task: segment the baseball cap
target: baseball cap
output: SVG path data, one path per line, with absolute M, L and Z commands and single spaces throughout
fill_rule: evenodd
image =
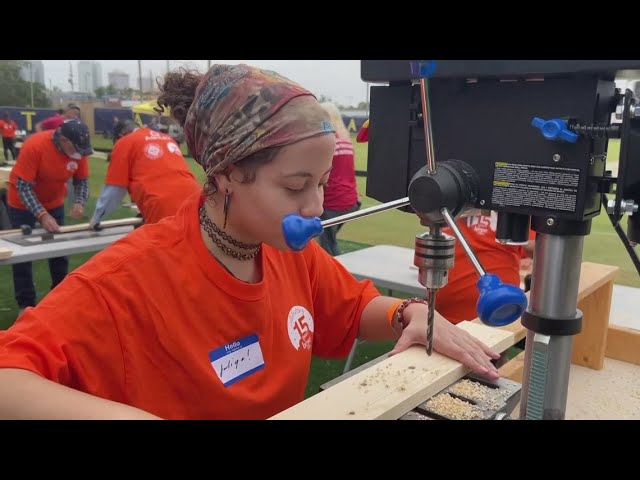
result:
M 76 120 L 67 120 L 60 127 L 60 134 L 70 140 L 76 149 L 81 155 L 86 156 L 90 155 L 94 153 L 90 140 L 90 136 L 88 127 L 80 121 Z

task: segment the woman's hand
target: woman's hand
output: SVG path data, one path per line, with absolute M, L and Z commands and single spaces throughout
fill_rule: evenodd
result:
M 500 378 L 497 370 L 491 362 L 491 359 L 497 359 L 501 356 L 482 342 L 467 332 L 452 324 L 436 312 L 434 317 L 433 350 L 459 361 L 473 371 L 490 379 Z M 426 305 L 417 303 L 408 306 L 404 311 L 404 319 L 408 324 L 390 354 L 394 355 L 416 344 L 426 345 L 427 323 L 428 309 Z

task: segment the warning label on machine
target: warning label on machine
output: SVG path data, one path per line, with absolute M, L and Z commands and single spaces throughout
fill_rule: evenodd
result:
M 493 183 L 492 203 L 501 206 L 530 207 L 552 210 L 575 212 L 580 176 L 580 169 L 546 166 L 528 165 L 500 162 L 496 162 Z

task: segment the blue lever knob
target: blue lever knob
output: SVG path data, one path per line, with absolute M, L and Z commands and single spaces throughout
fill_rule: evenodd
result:
M 435 72 L 437 65 L 437 60 L 415 60 L 410 62 L 411 74 L 416 76 L 420 78 L 427 78 L 432 76 Z
M 484 324 L 491 326 L 502 326 L 510 324 L 519 318 L 525 311 L 527 307 L 527 298 L 524 292 L 516 286 L 502 283 L 496 275 L 487 273 L 480 277 L 477 283 L 480 294 L 477 304 L 477 310 L 479 317 Z
M 323 230 L 322 221 L 317 217 L 307 218 L 294 214 L 287 214 L 282 221 L 282 227 L 285 240 L 287 244 L 292 250 L 297 251 L 302 250 L 312 238 L 321 234 Z
M 565 121 L 558 119 L 544 120 L 535 116 L 531 123 L 534 127 L 539 129 L 547 140 L 563 140 L 570 143 L 577 143 L 578 135 L 570 130 L 569 129 Z

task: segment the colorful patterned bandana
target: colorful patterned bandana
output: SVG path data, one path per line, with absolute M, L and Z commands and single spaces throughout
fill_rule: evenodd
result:
M 313 136 L 334 132 L 327 114 L 312 93 L 277 73 L 244 65 L 213 65 L 197 87 L 194 100 L 187 114 L 184 127 L 186 140 L 191 152 L 208 176 L 221 171 L 248 156 L 265 148 L 288 145 Z

